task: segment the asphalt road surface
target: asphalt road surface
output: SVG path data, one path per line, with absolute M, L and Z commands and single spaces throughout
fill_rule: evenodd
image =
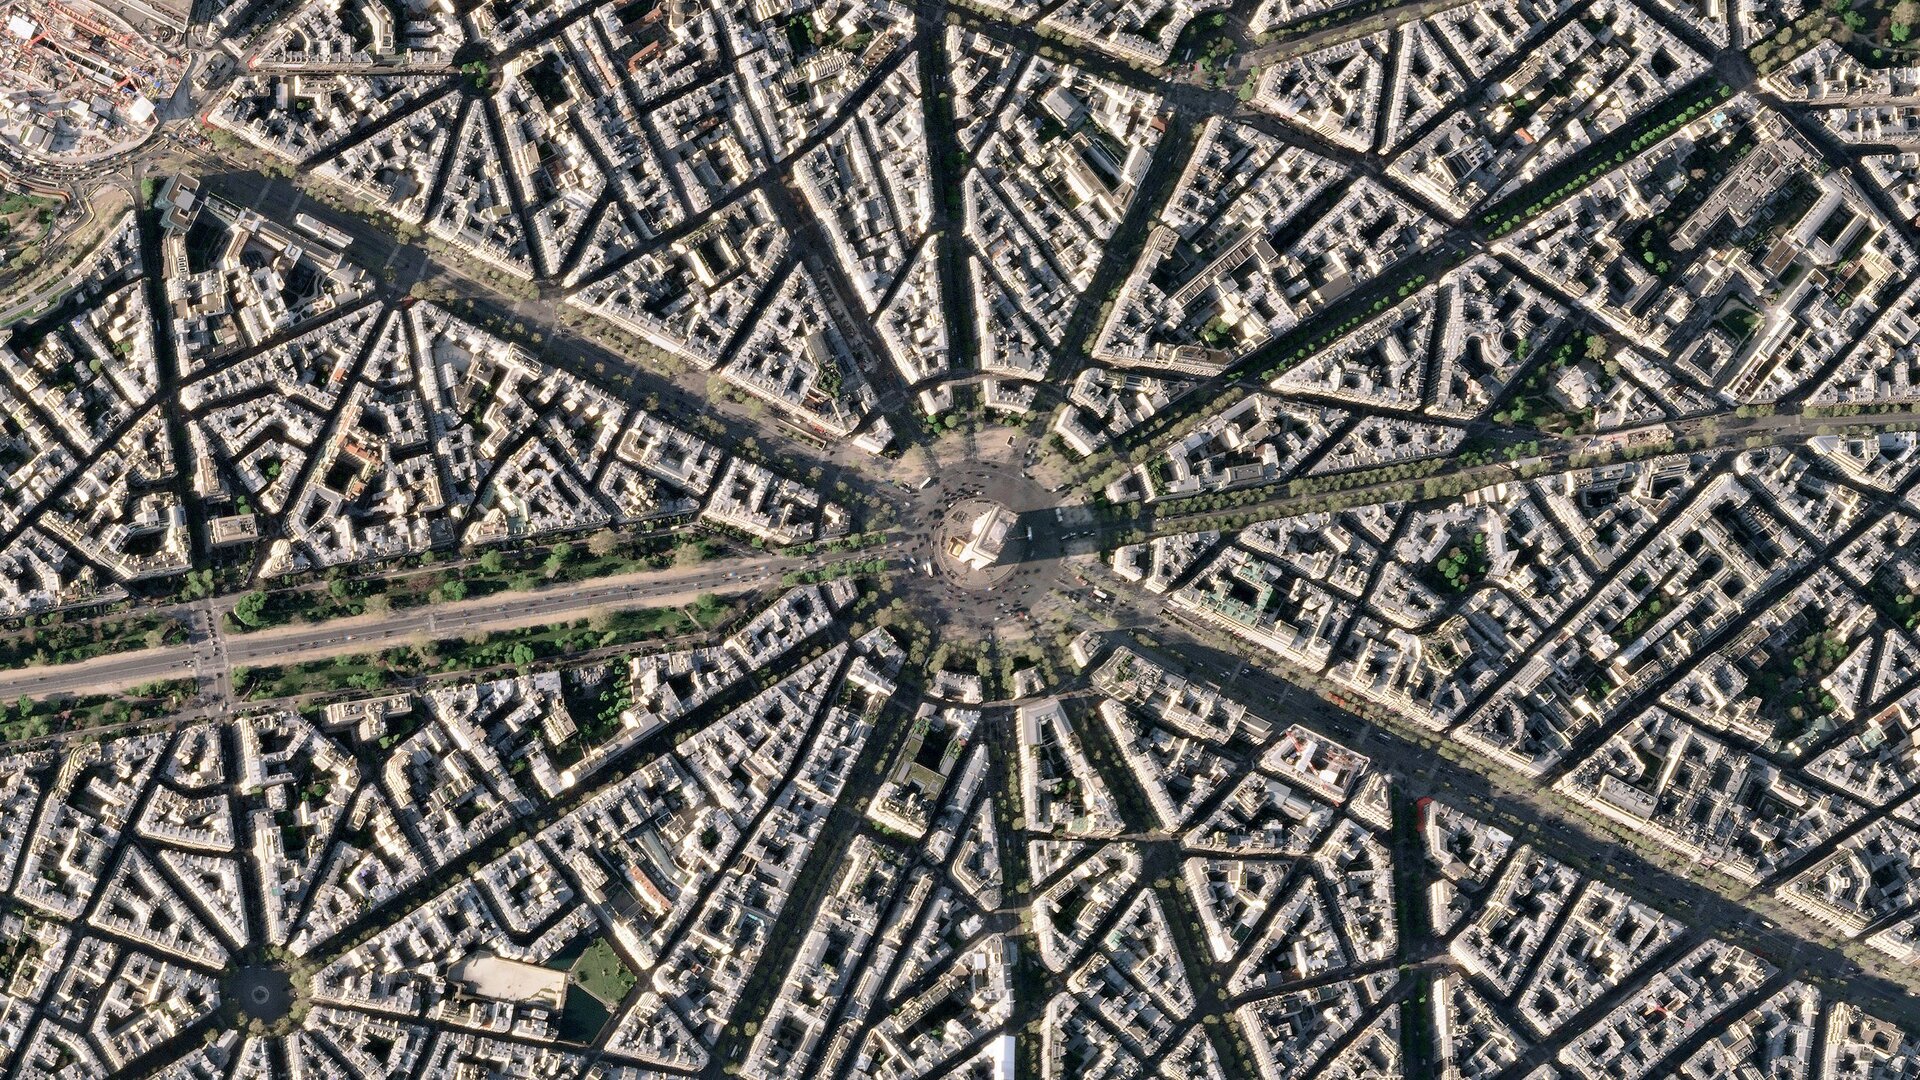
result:
M 695 568 L 654 571 L 435 606 L 430 609 L 285 626 L 243 635 L 224 635 L 224 663 L 230 666 L 265 663 L 288 663 L 340 654 L 376 650 L 419 636 L 446 637 L 573 621 L 600 609 L 615 610 L 686 605 L 704 594 L 729 595 L 776 585 L 783 573 L 809 565 L 805 559 L 770 556 L 709 562 Z M 201 640 L 178 646 L 116 654 L 57 668 L 30 668 L 0 674 L 0 698 L 102 693 L 158 680 L 227 674 L 200 670 L 212 660 L 195 658 L 219 653 Z

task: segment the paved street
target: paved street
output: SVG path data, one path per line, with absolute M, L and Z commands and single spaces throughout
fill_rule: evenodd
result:
M 201 677 L 227 687 L 233 666 L 290 663 L 350 653 L 374 651 L 417 638 L 451 637 L 567 622 L 586 617 L 595 611 L 685 606 L 704 594 L 735 595 L 776 585 L 783 573 L 809 565 L 806 559 L 770 556 L 717 560 L 692 568 L 639 573 L 523 593 L 517 592 L 380 616 L 368 615 L 313 624 L 293 624 L 235 636 L 218 629 L 218 620 L 202 619 L 189 644 L 116 654 L 57 668 L 29 668 L 0 674 L 0 697 L 96 694 L 161 680 Z

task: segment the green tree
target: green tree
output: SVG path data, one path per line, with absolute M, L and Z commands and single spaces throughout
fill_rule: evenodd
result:
M 244 595 L 237 601 L 232 613 L 234 619 L 245 627 L 257 628 L 263 625 L 264 610 L 269 600 L 268 596 L 264 591 L 255 590 Z

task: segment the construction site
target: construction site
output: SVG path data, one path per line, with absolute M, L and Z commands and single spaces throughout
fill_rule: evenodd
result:
M 0 145 L 21 159 L 78 164 L 106 159 L 139 145 L 156 130 L 160 109 L 181 79 L 185 51 L 179 45 L 185 24 L 185 7 L 176 8 L 167 0 L 111 7 L 89 0 L 0 0 Z

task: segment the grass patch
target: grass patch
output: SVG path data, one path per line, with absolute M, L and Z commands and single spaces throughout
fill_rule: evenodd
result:
M 21 632 L 0 637 L 0 668 L 15 669 L 30 666 L 74 663 L 109 654 L 184 642 L 186 628 L 174 618 L 144 610 L 122 616 L 70 622 L 59 612 L 30 617 Z
M 22 697 L 10 706 L 0 703 L 0 742 L 11 742 L 108 725 L 140 723 L 176 714 L 194 694 L 197 685 L 191 678 L 153 682 L 126 691 L 82 696 L 56 695 L 38 700 Z
M 609 1006 L 618 1005 L 637 983 L 637 977 L 603 937 L 596 940 L 586 948 L 569 972 L 570 980 L 592 997 Z
M 1485 532 L 1475 532 L 1466 545 L 1456 544 L 1435 560 L 1429 572 L 1430 583 L 1447 592 L 1463 592 L 1473 583 L 1485 577 L 1490 568 L 1487 546 L 1487 538 Z
M 608 532 L 581 545 L 562 541 L 549 547 L 494 548 L 462 566 L 431 569 L 433 555 L 418 556 L 424 569 L 388 577 L 361 576 L 336 568 L 322 583 L 245 594 L 225 621 L 228 632 L 241 633 L 295 623 L 310 623 L 371 613 L 378 614 L 580 581 L 700 563 L 721 553 L 714 540 L 664 533 L 623 540 Z
M 712 628 L 733 616 L 737 604 L 707 593 L 687 609 L 667 608 L 600 612 L 586 619 L 498 632 L 472 638 L 446 638 L 400 645 L 384 650 L 288 664 L 234 668 L 232 675 L 236 692 L 248 701 L 347 691 L 380 692 L 396 680 L 508 666 L 524 668 L 537 663 L 602 648 L 681 636 Z
M 1666 603 L 1660 594 L 1655 593 L 1648 596 L 1633 608 L 1612 631 L 1611 636 L 1619 647 L 1625 648 L 1639 638 L 1667 609 Z

